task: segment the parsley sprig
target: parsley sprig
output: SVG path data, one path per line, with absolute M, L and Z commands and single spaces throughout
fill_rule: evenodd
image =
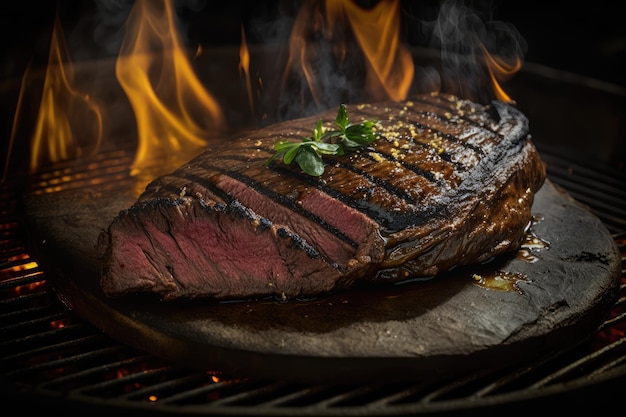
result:
M 341 103 L 335 121 L 337 129 L 329 130 L 324 130 L 321 119 L 317 121 L 311 137 L 303 137 L 301 142 L 285 141 L 277 141 L 273 148 L 276 152 L 266 162 L 267 166 L 274 160 L 282 157 L 283 163 L 288 164 L 295 161 L 305 173 L 314 176 L 321 176 L 324 171 L 324 164 L 321 155 L 342 155 L 347 151 L 352 151 L 367 146 L 379 138 L 379 134 L 375 131 L 376 121 L 366 121 L 356 124 L 350 124 L 346 106 Z

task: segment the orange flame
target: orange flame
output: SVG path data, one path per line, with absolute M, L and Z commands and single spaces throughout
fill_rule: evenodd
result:
M 115 67 L 115 73 L 132 107 L 137 127 L 137 151 L 131 166 L 131 174 L 153 175 L 149 168 L 167 168 L 187 161 L 190 155 L 207 146 L 210 140 L 226 128 L 225 118 L 219 105 L 196 75 L 176 26 L 173 0 L 137 0 L 126 22 L 126 34 Z M 296 70 L 297 81 L 307 85 L 313 103 L 323 107 L 329 104 L 329 89 L 338 89 L 335 80 L 319 69 L 327 57 L 337 61 L 329 65 L 331 71 L 339 65 L 363 63 L 364 67 L 353 81 L 347 73 L 341 81 L 348 84 L 361 82 L 365 85 L 352 84 L 362 96 L 357 99 L 398 101 L 406 99 L 413 84 L 426 77 L 416 77 L 416 71 L 410 51 L 400 40 L 400 0 L 380 0 L 367 9 L 352 0 L 310 0 L 302 3 L 295 20 L 289 42 L 289 56 L 285 71 Z M 58 17 L 55 22 L 39 111 L 31 144 L 31 171 L 44 162 L 56 162 L 82 156 L 86 137 L 88 145 L 94 152 L 101 146 L 103 126 L 101 109 L 91 98 L 73 88 L 73 70 L 69 62 Z M 509 78 L 521 68 L 522 62 L 518 56 L 513 63 L 491 56 L 484 45 L 480 45 L 485 61 L 481 76 L 487 70 L 496 98 L 508 102 L 512 102 L 499 83 Z M 240 75 L 246 78 L 248 104 L 253 115 L 254 98 L 250 78 L 250 54 L 242 24 L 239 63 Z M 459 81 L 456 73 L 452 75 L 454 81 L 478 86 L 479 92 L 486 90 L 472 77 Z M 16 123 L 15 119 L 9 149 L 10 154 Z M 327 43 L 321 45 L 313 43 L 320 40 Z M 196 57 L 203 52 L 199 46 Z M 88 130 L 79 124 L 86 122 Z M 334 98 L 345 99 L 341 94 Z
M 482 49 L 485 57 L 485 63 L 488 70 L 494 93 L 497 99 L 502 101 L 511 103 L 513 101 L 509 95 L 504 90 L 501 86 L 500 82 L 508 80 L 522 68 L 522 59 L 517 55 L 513 63 L 509 63 L 502 59 L 499 59 L 489 54 L 485 47 L 481 44 Z
M 327 0 L 326 4 L 329 21 L 332 26 L 336 25 L 340 15 L 346 16 L 368 62 L 366 87 L 373 99 L 390 99 L 396 101 L 405 99 L 412 84 L 414 73 L 414 65 L 411 54 L 405 46 L 400 43 L 399 33 L 400 23 L 400 2 L 396 0 L 386 0 L 380 1 L 371 9 L 362 9 L 356 2 L 349 0 Z
M 138 147 L 131 174 L 136 174 L 145 168 L 152 168 L 166 161 L 180 162 L 186 160 L 189 152 L 193 152 L 207 145 L 211 134 L 224 128 L 225 120 L 221 109 L 215 100 L 204 88 L 194 71 L 176 28 L 172 1 L 168 0 L 162 2 L 141 0 L 135 3 L 126 23 L 127 30 L 116 65 L 116 75 L 134 110 L 138 132 Z M 158 45 L 163 49 L 155 53 L 153 45 Z
M 34 132 L 31 141 L 31 156 L 30 165 L 31 171 L 35 171 L 42 163 L 63 161 L 80 156 L 82 149 L 75 136 L 75 132 L 79 130 L 80 124 L 86 121 L 90 131 L 86 136 L 94 139 L 93 149 L 94 153 L 99 148 L 102 137 L 102 118 L 100 108 L 89 96 L 74 90 L 72 86 L 73 72 L 65 46 L 64 37 L 59 20 L 57 15 L 54 24 L 48 62 L 45 77 L 40 105 Z M 84 117 L 86 112 L 90 117 Z
M 309 90 L 316 104 L 322 104 L 328 92 L 321 87 L 324 82 L 316 71 L 321 64 L 319 54 L 312 40 L 320 34 L 328 41 L 332 41 L 334 58 L 341 62 L 347 59 L 353 51 L 348 50 L 348 42 L 341 38 L 341 30 L 350 26 L 364 56 L 366 77 L 364 88 L 370 100 L 384 100 L 389 99 L 398 101 L 406 98 L 413 81 L 414 65 L 410 52 L 400 41 L 399 33 L 400 23 L 400 2 L 396 0 L 384 0 L 379 2 L 371 9 L 362 8 L 352 0 L 325 0 L 325 16 L 319 8 L 320 4 L 313 1 L 303 3 L 295 20 L 289 44 L 289 60 L 286 68 L 299 70 L 307 81 Z
M 248 101 L 251 114 L 254 114 L 254 104 L 253 99 L 251 82 L 249 74 L 250 56 L 246 40 L 245 33 L 243 25 L 241 27 L 241 35 L 242 39 L 240 47 L 239 55 L 240 59 L 239 67 L 240 71 L 245 77 L 248 96 Z

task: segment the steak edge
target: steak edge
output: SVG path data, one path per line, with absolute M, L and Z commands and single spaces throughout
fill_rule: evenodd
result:
M 532 142 L 526 116 L 511 105 L 496 101 L 487 106 L 441 94 L 426 94 L 404 102 L 390 102 L 347 106 L 351 122 L 378 119 L 381 138 L 355 153 L 325 158 L 326 170 L 319 178 L 304 174 L 296 164 L 285 165 L 278 160 L 266 166 L 276 140 L 299 140 L 310 133 L 319 118 L 329 127 L 336 117 L 334 112 L 278 123 L 232 139 L 227 145 L 209 149 L 168 174 L 154 179 L 131 207 L 121 211 L 99 237 L 99 252 L 102 263 L 100 284 L 104 293 L 111 297 L 140 292 L 158 293 L 165 301 L 183 298 L 246 299 L 271 296 L 282 298 L 311 297 L 349 288 L 359 279 L 376 284 L 397 282 L 415 277 L 432 277 L 458 266 L 476 264 L 519 248 L 532 218 L 531 209 L 534 197 L 546 178 L 545 166 Z

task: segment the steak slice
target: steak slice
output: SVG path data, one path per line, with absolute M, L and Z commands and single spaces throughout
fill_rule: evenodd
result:
M 486 106 L 442 94 L 426 94 L 405 102 L 390 102 L 347 106 L 351 122 L 378 119 L 381 138 L 358 152 L 335 157 L 324 156 L 326 170 L 319 178 L 303 173 L 296 164 L 286 165 L 278 161 L 265 165 L 277 140 L 298 140 L 309 135 L 319 118 L 327 125 L 335 120 L 335 112 L 283 122 L 236 137 L 224 146 L 208 150 L 177 169 L 152 181 L 131 207 L 120 212 L 100 236 L 99 244 L 102 263 L 101 288 L 109 297 L 138 292 L 155 292 L 165 299 L 208 297 L 220 300 L 275 296 L 283 298 L 316 296 L 338 290 L 345 290 L 361 279 L 375 284 L 395 282 L 415 277 L 431 277 L 458 266 L 483 262 L 519 248 L 530 223 L 533 197 L 546 178 L 545 167 L 529 135 L 527 117 L 511 105 L 496 101 Z

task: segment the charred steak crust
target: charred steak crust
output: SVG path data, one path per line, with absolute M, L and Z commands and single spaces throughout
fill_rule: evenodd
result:
M 306 176 L 296 164 L 266 163 L 277 140 L 297 140 L 308 135 L 319 118 L 327 125 L 334 121 L 334 112 L 279 123 L 235 139 L 226 146 L 207 150 L 179 168 L 152 181 L 131 207 L 119 213 L 99 238 L 102 263 L 101 287 L 106 295 L 115 296 L 138 292 L 155 292 L 167 300 L 201 297 L 228 299 L 263 297 L 308 297 L 348 288 L 359 279 L 374 283 L 395 282 L 413 277 L 433 276 L 456 266 L 481 262 L 519 248 L 530 221 L 534 196 L 545 180 L 545 167 L 530 138 L 527 118 L 513 106 L 496 101 L 487 107 L 444 94 L 427 94 L 409 101 L 347 106 L 352 123 L 367 119 L 379 120 L 382 137 L 368 148 L 352 154 L 325 158 L 327 168 L 321 177 Z

